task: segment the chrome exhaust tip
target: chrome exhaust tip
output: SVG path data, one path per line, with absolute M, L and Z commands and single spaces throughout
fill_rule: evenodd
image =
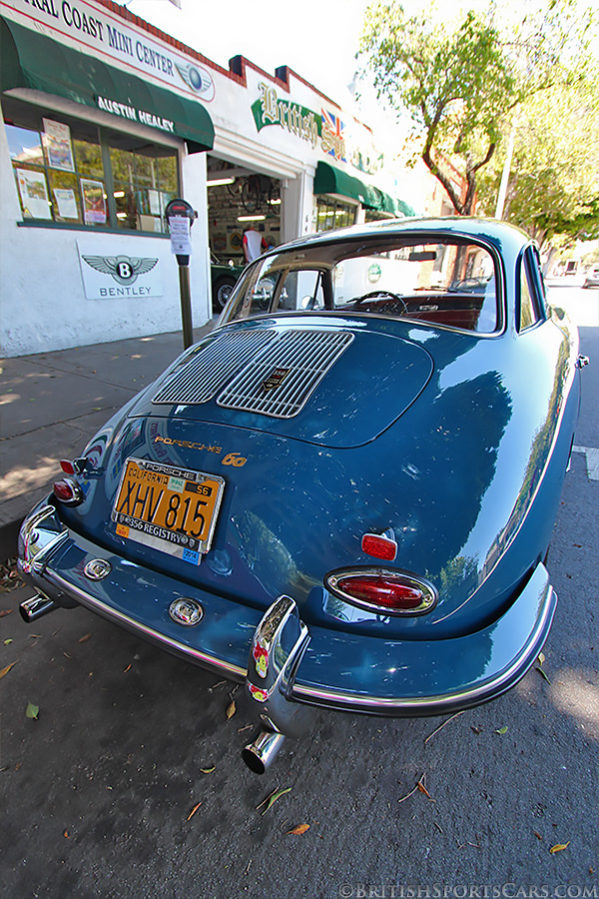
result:
M 246 745 L 242 751 L 242 759 L 251 771 L 257 774 L 264 774 L 267 767 L 269 767 L 276 756 L 285 738 L 284 734 L 272 731 L 262 730 L 254 741 L 250 744 Z
M 19 606 L 19 611 L 21 616 L 25 623 L 29 624 L 55 609 L 56 605 L 54 601 L 40 594 L 38 594 L 22 602 Z

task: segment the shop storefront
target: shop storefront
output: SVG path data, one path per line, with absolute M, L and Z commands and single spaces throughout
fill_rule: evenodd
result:
M 383 176 L 369 129 L 347 116 L 313 86 L 285 68 L 270 76 L 239 56 L 225 70 L 107 0 L 0 0 L 0 184 L 3 200 L 0 210 L 0 350 L 9 356 L 176 330 L 179 326 L 178 274 L 168 238 L 165 208 L 171 198 L 182 195 L 199 213 L 192 229 L 191 279 L 194 326 L 202 325 L 212 314 L 211 289 L 232 284 L 251 247 L 255 252 L 306 233 L 375 218 L 414 213 L 379 187 Z

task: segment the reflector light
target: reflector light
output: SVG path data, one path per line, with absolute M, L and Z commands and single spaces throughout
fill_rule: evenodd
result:
M 336 595 L 351 604 L 372 612 L 381 612 L 388 615 L 418 615 L 430 611 L 436 604 L 438 597 L 435 587 L 425 579 L 406 571 L 380 568 L 354 568 L 331 572 L 325 579 L 325 585 Z
M 83 498 L 79 486 L 69 478 L 65 478 L 54 482 L 53 488 L 54 496 L 62 503 L 71 505 L 75 505 L 81 502 Z
M 60 466 L 63 472 L 70 475 L 76 474 L 74 466 L 72 462 L 68 460 L 60 460 Z
M 368 555 L 387 561 L 394 561 L 397 554 L 397 543 L 388 536 L 367 533 L 362 536 L 361 547 L 363 552 Z

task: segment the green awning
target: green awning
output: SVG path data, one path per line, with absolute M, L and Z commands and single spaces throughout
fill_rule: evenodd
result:
M 190 154 L 211 149 L 214 141 L 214 127 L 209 114 L 201 103 L 186 99 L 167 89 L 161 88 L 106 64 L 94 57 L 78 52 L 32 30 L 21 26 L 5 18 L 0 18 L 0 90 L 5 91 L 15 88 L 27 88 L 59 96 L 95 109 L 101 109 L 123 119 L 140 123 L 185 140 Z
M 380 189 L 368 184 L 325 162 L 319 161 L 317 165 L 314 182 L 314 194 L 336 194 L 357 200 L 365 207 L 390 213 L 395 216 L 414 216 L 415 212 L 409 205 L 399 199 L 395 199 Z

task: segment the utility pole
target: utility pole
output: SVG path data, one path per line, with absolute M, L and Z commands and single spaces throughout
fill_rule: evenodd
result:
M 509 179 L 514 147 L 516 126 L 515 119 L 512 124 L 508 144 L 507 152 L 502 174 L 500 186 L 498 194 L 495 215 L 495 219 L 502 219 Z

